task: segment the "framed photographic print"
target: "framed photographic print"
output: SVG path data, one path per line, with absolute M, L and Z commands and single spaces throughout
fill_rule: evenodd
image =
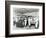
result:
M 5 30 L 6 28 L 5 32 L 6 30 L 6 37 L 12 37 L 25 36 L 34 36 L 41 35 L 45 35 L 45 3 L 35 2 L 24 2 L 20 1 L 22 2 L 18 1 L 5 1 L 5 16 L 6 26 Z

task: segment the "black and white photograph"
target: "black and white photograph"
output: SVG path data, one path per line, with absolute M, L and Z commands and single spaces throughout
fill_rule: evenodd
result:
M 39 16 L 38 16 L 39 15 L 39 9 L 35 9 L 35 8 L 34 9 L 33 8 L 13 8 L 13 26 L 15 26 L 12 28 L 17 29 L 18 28 L 19 29 L 20 28 L 20 29 L 33 29 L 34 28 L 35 29 L 35 28 L 38 29 L 38 26 L 39 26 Z M 15 28 L 14 27 L 15 27 Z
M 43 26 L 43 2 L 42 4 L 38 3 L 39 4 L 34 3 L 36 4 L 32 3 L 34 4 L 30 3 L 32 4 L 27 4 L 23 2 L 22 4 L 22 2 L 20 3 L 16 2 L 15 5 L 13 2 L 13 5 L 10 1 L 10 5 L 8 2 L 7 5 L 8 3 L 7 7 L 9 10 L 9 17 L 8 15 L 9 18 L 8 28 L 7 26 L 8 30 L 9 29 L 8 33 L 10 34 L 8 35 L 13 35 L 14 36 L 20 34 L 21 35 L 28 34 L 32 35 L 30 34 L 35 34 L 35 32 L 37 36 L 39 32 L 40 36 L 41 35 L 43 34 L 44 36 L 43 31 L 44 33 L 43 29 L 44 31 Z M 8 14 L 8 12 L 6 13 Z M 40 33 L 41 33 L 41 34 L 40 35 Z

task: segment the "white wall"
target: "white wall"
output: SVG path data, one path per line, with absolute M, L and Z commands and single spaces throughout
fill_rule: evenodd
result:
M 5 1 L 4 0 L 0 0 L 0 35 L 1 37 L 5 35 Z
M 5 35 L 5 0 L 0 0 L 0 38 L 4 38 Z M 43 2 L 45 3 L 45 6 L 46 6 L 46 0 L 16 0 L 16 1 Z M 46 35 L 43 36 L 28 36 L 28 37 L 17 37 L 17 38 L 46 38 Z M 13 0 L 14 2 L 15 0 Z M 45 8 L 46 9 L 46 7 Z M 45 31 L 46 32 L 46 30 Z M 46 14 L 46 13 L 45 13 Z M 46 15 L 45 15 L 46 16 Z M 46 21 L 46 20 L 45 20 Z M 46 26 L 45 26 L 46 27 Z M 46 28 L 45 29 L 46 29 Z M 46 34 L 46 33 L 45 34 Z

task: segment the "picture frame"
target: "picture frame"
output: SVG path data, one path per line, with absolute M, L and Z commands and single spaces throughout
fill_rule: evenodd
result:
M 41 3 L 41 2 L 23 2 L 21 1 L 21 2 L 20 1 L 5 1 L 5 35 L 7 37 L 37 36 L 37 35 L 45 35 L 45 3 Z M 19 17 L 18 20 L 20 17 L 23 18 L 23 15 L 24 17 L 28 17 L 23 19 L 28 19 L 28 24 L 25 21 L 24 24 L 27 24 L 27 26 L 25 27 L 25 25 L 23 25 L 23 27 L 21 28 L 20 29 L 19 28 L 16 29 L 14 25 L 15 25 L 16 22 L 13 24 L 14 18 L 11 18 L 14 17 L 14 14 L 15 14 L 15 17 Z M 31 28 L 28 27 L 30 26 L 29 18 L 31 17 L 32 19 L 35 18 L 35 17 L 40 16 L 38 17 L 39 20 L 38 20 L 39 22 L 38 25 L 39 25 L 38 27 L 40 27 L 38 29 L 37 28 L 36 29 L 33 29 L 31 30 Z M 20 20 L 19 23 L 17 22 L 16 27 L 19 27 L 19 25 L 17 25 L 17 24 L 20 24 L 21 25 L 22 22 L 20 23 Z M 14 28 L 15 29 L 15 31 L 14 30 L 12 30 Z M 36 23 L 33 21 L 33 23 Z M 40 21 L 41 18 L 41 21 Z M 24 11 L 24 10 L 26 10 Z M 32 10 L 34 10 L 32 11 Z M 16 12 L 14 13 L 14 12 Z M 30 12 L 32 12 L 30 13 Z M 34 12 L 36 12 L 34 13 Z M 30 16 L 30 15 L 32 15 Z M 32 22 L 31 23 L 32 24 Z M 35 25 L 37 25 L 35 24 Z M 14 27 L 12 28 L 12 27 Z M 40 11 L 39 10 L 40 10 Z M 14 12 L 13 11 L 14 11 Z M 39 12 L 38 11 L 39 11 Z M 38 12 L 38 13 L 37 12 Z M 29 14 L 28 13 L 29 13 Z M 38 13 L 39 13 L 39 14 Z M 22 17 L 21 16 L 22 16 Z M 23 28 L 24 28 L 24 29 Z M 18 30 L 19 29 L 19 30 Z M 20 29 L 21 29 L 21 30 Z

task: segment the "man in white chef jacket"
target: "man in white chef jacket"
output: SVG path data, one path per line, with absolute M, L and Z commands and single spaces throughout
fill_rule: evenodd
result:
M 38 22 L 39 20 L 37 16 L 35 22 L 36 22 L 35 26 L 37 29 L 38 25 Z
M 27 18 L 25 18 L 24 23 L 26 27 L 27 24 Z

